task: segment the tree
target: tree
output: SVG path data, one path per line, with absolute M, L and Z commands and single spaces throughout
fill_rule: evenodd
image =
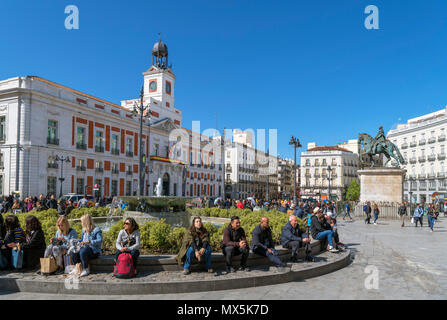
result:
M 360 184 L 356 181 L 358 180 L 352 180 L 351 184 L 348 188 L 346 194 L 346 199 L 349 201 L 355 201 L 359 200 L 360 196 Z

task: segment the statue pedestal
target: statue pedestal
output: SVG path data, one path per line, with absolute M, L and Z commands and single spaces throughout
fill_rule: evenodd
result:
M 395 168 L 370 168 L 357 171 L 360 179 L 360 202 L 393 202 L 402 203 L 403 197 L 403 184 L 406 170 Z

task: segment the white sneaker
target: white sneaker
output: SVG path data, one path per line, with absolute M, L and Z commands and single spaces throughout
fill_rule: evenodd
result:
M 80 277 L 88 276 L 89 274 L 89 269 L 87 269 L 89 268 L 85 269 L 81 272 Z
M 339 252 L 339 250 L 334 248 L 335 247 L 329 246 L 329 251 L 333 253 Z
M 77 268 L 76 267 L 72 269 L 69 273 L 71 275 L 77 274 L 78 272 Z

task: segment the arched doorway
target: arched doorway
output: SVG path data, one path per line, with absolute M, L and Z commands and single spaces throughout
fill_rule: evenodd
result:
M 162 194 L 164 196 L 169 196 L 170 178 L 168 173 L 165 173 L 163 177 L 163 182 L 162 187 L 163 185 Z

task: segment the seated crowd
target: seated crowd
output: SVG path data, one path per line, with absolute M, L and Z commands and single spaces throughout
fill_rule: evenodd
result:
M 57 265 L 56 274 L 64 273 L 79 274 L 84 277 L 90 273 L 89 262 L 100 256 L 103 238 L 101 229 L 95 226 L 93 220 L 90 215 L 86 214 L 81 217 L 82 232 L 79 239 L 75 230 L 70 227 L 69 222 L 66 216 L 60 216 L 57 221 L 57 230 L 54 238 L 50 239 L 50 245 L 46 245 L 44 233 L 40 223 L 36 217 L 32 215 L 25 217 L 25 230 L 22 229 L 16 215 L 8 215 L 4 221 L 0 218 L 0 268 L 10 270 L 17 268 L 15 259 L 17 255 L 12 251 L 23 251 L 23 268 L 29 270 L 39 268 L 40 258 L 54 258 Z M 226 272 L 231 273 L 237 271 L 233 266 L 233 258 L 241 255 L 239 270 L 248 271 L 247 262 L 250 250 L 257 255 L 266 257 L 277 267 L 287 266 L 280 258 L 272 237 L 272 231 L 267 217 L 262 217 L 259 224 L 253 229 L 251 245 L 248 241 L 245 231 L 242 227 L 239 217 L 233 216 L 228 226 L 224 231 L 221 246 L 222 252 L 225 258 Z M 281 238 L 282 247 L 291 250 L 291 262 L 297 262 L 299 249 L 304 247 L 305 253 L 304 261 L 315 261 L 311 255 L 310 236 L 316 240 L 327 241 L 329 252 L 337 252 L 344 247 L 339 241 L 336 221 L 331 212 L 324 214 L 317 206 L 307 220 L 307 233 L 302 232 L 299 227 L 298 219 L 294 214 L 289 214 L 289 220 L 282 229 Z M 194 217 L 191 227 L 184 233 L 177 259 L 178 264 L 183 266 L 183 274 L 190 274 L 193 260 L 204 261 L 206 271 L 213 274 L 212 261 L 212 249 L 208 232 L 204 226 L 200 217 Z M 114 259 L 117 271 L 119 261 L 126 261 L 126 265 L 132 265 L 132 275 L 137 274 L 135 269 L 140 252 L 140 235 L 139 226 L 133 218 L 126 218 L 123 229 L 119 232 L 116 242 L 116 252 Z

